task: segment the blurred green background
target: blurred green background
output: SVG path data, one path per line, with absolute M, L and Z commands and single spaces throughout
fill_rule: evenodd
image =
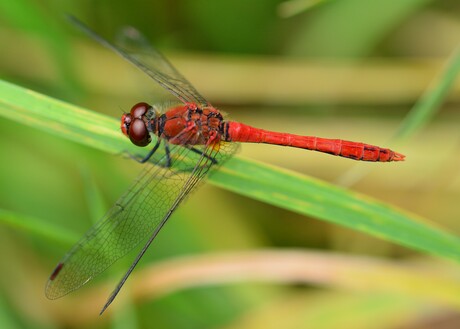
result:
M 453 0 L 428 1 L 304 0 L 229 1 L 195 0 L 111 2 L 107 1 L 4 0 L 0 4 L 0 79 L 115 117 L 139 101 L 157 102 L 170 99 L 159 87 L 125 62 L 84 35 L 66 21 L 64 13 L 74 14 L 104 36 L 113 36 L 122 25 L 134 25 L 159 48 L 213 105 L 228 113 L 232 119 L 267 129 L 351 140 L 391 147 L 408 156 L 405 163 L 379 164 L 361 163 L 294 149 L 262 145 L 243 145 L 240 155 L 344 186 L 401 208 L 458 235 L 460 231 L 460 114 L 459 109 L 460 83 L 454 78 L 420 121 L 412 118 L 426 92 L 445 82 L 444 74 L 460 42 L 460 2 Z M 57 261 L 127 188 L 141 168 L 129 160 L 74 143 L 6 119 L 0 119 L 0 215 L 49 222 L 62 230 L 62 236 L 35 234 L 5 225 L 0 226 L 0 328 L 460 328 L 460 273 L 458 264 L 430 257 L 371 236 L 272 206 L 205 184 L 173 215 L 108 313 L 98 318 L 99 308 L 134 255 L 127 257 L 97 281 L 62 299 L 51 302 L 44 297 L 43 286 Z

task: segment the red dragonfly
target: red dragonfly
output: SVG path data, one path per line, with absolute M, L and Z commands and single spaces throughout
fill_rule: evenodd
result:
M 122 197 L 118 200 L 101 220 L 92 227 L 58 264 L 50 276 L 46 286 L 46 297 L 56 299 L 78 289 L 110 266 L 142 242 L 143 246 L 130 267 L 108 299 L 101 311 L 101 315 L 114 299 L 135 267 L 167 220 L 184 199 L 208 173 L 226 161 L 236 150 L 239 142 L 272 144 L 318 151 L 356 160 L 379 162 L 404 161 L 404 155 L 385 148 L 357 142 L 280 133 L 259 129 L 240 123 L 226 120 L 221 112 L 210 104 L 196 90 L 160 53 L 149 45 L 138 31 L 132 28 L 125 29 L 123 45 L 114 45 L 100 36 L 74 17 L 69 18 L 79 28 L 101 44 L 114 51 L 140 69 L 181 101 L 178 105 L 162 108 L 142 102 L 134 105 L 129 113 L 122 114 L 121 130 L 135 145 L 144 147 L 152 143 L 153 147 L 144 158 L 135 158 L 145 165 L 139 177 Z

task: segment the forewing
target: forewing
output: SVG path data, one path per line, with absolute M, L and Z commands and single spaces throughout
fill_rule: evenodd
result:
M 224 162 L 235 152 L 237 143 L 223 143 L 207 146 L 197 146 L 198 153 L 182 146 L 171 146 L 172 167 L 165 167 L 166 159 L 164 154 L 152 160 L 156 163 L 146 163 L 142 172 L 129 189 L 115 204 L 99 222 L 95 224 L 61 261 L 49 279 L 46 288 L 46 296 L 51 299 L 56 299 L 80 287 L 102 272 L 115 262 L 153 234 L 157 234 L 159 230 L 179 204 L 210 170 L 216 168 Z
M 209 104 L 198 92 L 173 66 L 160 52 L 150 45 L 143 35 L 138 31 L 131 27 L 125 28 L 122 32 L 121 37 L 117 45 L 110 42 L 95 32 L 73 16 L 69 16 L 70 21 L 88 35 L 106 47 L 112 50 L 131 63 L 143 71 L 180 100 L 185 103 L 190 102 L 205 106 Z

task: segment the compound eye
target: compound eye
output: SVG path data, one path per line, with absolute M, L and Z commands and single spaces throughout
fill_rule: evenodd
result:
M 131 114 L 126 113 L 122 115 L 121 120 L 121 130 L 124 135 L 128 137 L 129 137 L 128 133 L 130 124 L 131 124 Z
M 143 120 L 139 119 L 134 119 L 129 126 L 129 128 L 128 135 L 132 143 L 138 146 L 147 146 L 150 142 L 151 140 L 150 135 L 146 126 Z
M 145 115 L 148 110 L 151 106 L 148 104 L 144 102 L 140 102 L 140 103 L 135 104 L 131 109 L 130 113 L 134 119 L 140 118 L 144 115 Z

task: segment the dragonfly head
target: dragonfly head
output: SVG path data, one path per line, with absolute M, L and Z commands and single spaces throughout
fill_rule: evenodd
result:
M 150 105 L 144 102 L 142 102 L 134 105 L 129 113 L 123 113 L 121 120 L 121 130 L 125 136 L 129 138 L 133 144 L 143 147 L 148 145 L 151 141 L 150 133 L 148 128 L 148 124 L 149 120 L 147 116 L 148 112 L 153 109 Z

